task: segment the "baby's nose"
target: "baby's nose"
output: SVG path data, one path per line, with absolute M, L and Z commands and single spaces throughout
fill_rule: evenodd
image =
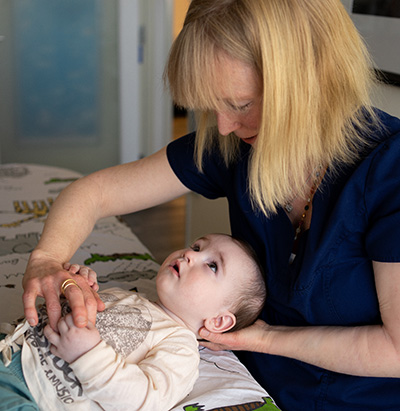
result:
M 198 254 L 199 253 L 192 250 L 193 249 L 189 249 L 187 250 L 186 250 L 183 256 L 185 260 L 189 263 L 193 263 L 195 261 Z

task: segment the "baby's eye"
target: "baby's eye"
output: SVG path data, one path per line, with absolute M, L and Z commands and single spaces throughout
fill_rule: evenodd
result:
M 195 244 L 190 247 L 193 251 L 198 252 L 200 251 L 200 246 L 196 244 Z
M 209 268 L 215 273 L 217 272 L 218 268 L 217 264 L 214 262 L 210 262 L 212 263 L 208 263 Z

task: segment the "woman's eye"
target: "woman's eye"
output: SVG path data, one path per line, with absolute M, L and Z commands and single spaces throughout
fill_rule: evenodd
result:
M 244 111 L 248 109 L 250 107 L 251 103 L 248 103 L 242 106 L 237 107 L 237 110 L 240 111 Z
M 218 268 L 216 263 L 214 262 L 210 263 L 208 263 L 209 268 L 215 273 L 217 272 Z
M 231 109 L 241 112 L 245 111 L 250 108 L 250 107 L 252 103 L 250 102 L 244 105 L 237 105 L 231 104 Z
M 195 244 L 190 247 L 193 251 L 198 252 L 200 251 L 200 247 L 196 244 Z

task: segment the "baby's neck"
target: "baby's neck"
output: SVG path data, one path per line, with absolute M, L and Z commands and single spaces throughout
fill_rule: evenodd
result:
M 200 337 L 198 333 L 199 328 L 197 328 L 194 326 L 185 321 L 170 310 L 163 305 L 158 299 L 155 303 L 158 307 L 162 309 L 166 314 L 179 324 L 183 326 L 188 329 L 194 333 L 197 339 L 201 338 Z

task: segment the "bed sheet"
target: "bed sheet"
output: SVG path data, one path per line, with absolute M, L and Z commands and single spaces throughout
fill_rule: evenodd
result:
M 81 177 L 79 173 L 70 170 L 48 166 L 28 164 L 7 164 L 0 166 L 0 322 L 13 323 L 23 316 L 21 282 L 30 253 L 38 242 L 48 212 L 57 195 L 71 182 Z M 155 282 L 158 266 L 149 250 L 126 225 L 116 217 L 98 220 L 91 234 L 78 250 L 71 261 L 91 267 L 97 272 L 99 285 L 103 289 L 115 286 L 143 293 L 150 299 L 156 298 Z M 191 394 L 173 409 L 174 411 L 243 410 L 280 410 L 268 394 L 253 378 L 232 352 L 216 352 L 200 347 L 200 375 Z

